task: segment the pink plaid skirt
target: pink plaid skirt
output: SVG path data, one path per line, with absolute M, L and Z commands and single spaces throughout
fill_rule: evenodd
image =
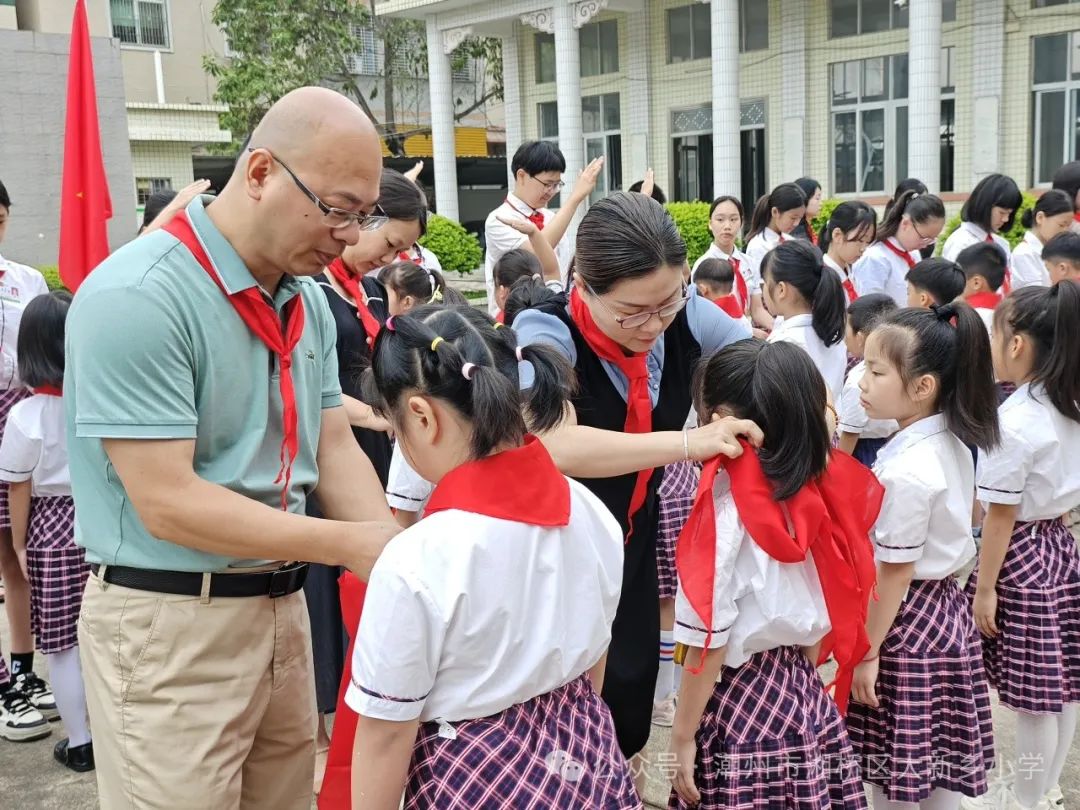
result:
M 1001 703 L 1016 711 L 1034 714 L 1060 714 L 1064 704 L 1080 702 L 1080 560 L 1076 540 L 1060 519 L 1016 523 L 997 584 L 998 605 L 996 619 L 999 635 L 993 638 L 981 637 L 983 659 L 990 685 L 997 689 Z M 973 599 L 978 579 L 977 566 L 967 583 L 967 595 Z
M 11 409 L 16 403 L 29 396 L 31 392 L 23 386 L 0 391 L 0 440 L 2 440 L 4 428 Z M 0 481 L 0 530 L 10 529 L 11 523 L 8 502 L 9 483 Z
M 83 593 L 89 573 L 84 550 L 74 543 L 74 503 L 70 496 L 36 497 L 32 499 L 27 544 L 27 564 L 31 594 L 31 626 L 38 650 L 47 654 L 62 652 L 77 645 L 77 625 Z
M 698 482 L 698 467 L 692 462 L 680 462 L 666 466 L 657 494 L 659 505 L 659 521 L 656 547 L 659 595 L 660 599 L 675 599 L 677 587 L 677 576 L 675 568 L 675 547 L 677 539 L 691 512 Z
M 955 578 L 914 581 L 881 648 L 880 667 L 876 690 L 880 705 L 876 709 L 851 701 L 847 719 L 852 745 L 860 757 L 864 780 L 882 788 L 891 801 L 916 803 L 927 799 L 933 790 L 940 788 L 975 797 L 987 792 L 987 771 L 993 767 L 994 753 L 990 700 L 978 636 L 969 605 Z
M 725 668 L 702 717 L 696 737 L 695 783 L 701 795 L 700 810 L 774 810 L 781 807 L 796 810 L 863 810 L 868 806 L 858 763 L 836 705 L 826 693 L 820 677 L 803 652 L 795 647 L 780 647 L 757 654 L 739 668 Z M 668 810 L 685 810 L 688 806 L 672 790 Z
M 633 810 L 641 808 L 626 761 L 618 748 L 612 718 L 606 705 L 594 691 L 590 680 L 584 675 L 563 686 L 492 716 L 447 725 L 430 722 L 422 724 L 414 747 L 403 807 L 429 810 L 550 810 L 554 808 Z

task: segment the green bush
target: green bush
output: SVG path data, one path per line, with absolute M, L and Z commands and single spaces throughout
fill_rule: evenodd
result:
M 1023 212 L 1035 206 L 1036 198 L 1025 192 L 1022 196 L 1022 203 L 1020 208 L 1015 214 L 1013 227 L 1008 231 L 1001 234 L 1009 243 L 1010 249 L 1014 249 L 1023 239 L 1026 230 L 1021 223 Z M 958 214 L 947 221 L 946 225 L 939 237 L 937 247 L 936 255 L 940 256 L 946 240 L 961 225 L 961 218 Z
M 426 234 L 418 241 L 421 245 L 434 253 L 438 258 L 445 272 L 453 271 L 463 275 L 475 271 L 483 263 L 483 252 L 476 236 L 468 232 L 461 224 L 438 215 L 433 215 L 428 219 Z
M 818 215 L 813 219 L 811 224 L 815 234 L 819 234 L 828 221 L 836 207 L 841 204 L 844 200 L 830 198 L 822 201 L 821 208 Z
M 54 265 L 46 265 L 38 268 L 44 277 L 48 286 L 49 290 L 67 289 L 60 278 L 59 273 L 58 266 Z
M 666 204 L 666 209 L 672 217 L 686 245 L 688 253 L 688 261 L 692 266 L 696 260 L 706 252 L 713 240 L 712 235 L 708 228 L 710 204 L 705 202 L 674 202 Z

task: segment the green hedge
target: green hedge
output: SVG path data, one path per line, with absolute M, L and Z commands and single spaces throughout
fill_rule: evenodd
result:
M 1015 214 L 1013 227 L 1007 232 L 1001 234 L 1009 243 L 1010 249 L 1014 249 L 1023 239 L 1026 230 L 1021 223 L 1023 212 L 1035 206 L 1037 198 L 1030 194 L 1023 192 L 1021 208 Z M 946 225 L 939 237 L 937 247 L 936 255 L 940 256 L 945 242 L 948 238 L 961 224 L 961 218 L 959 213 L 947 221 Z
M 822 201 L 821 208 L 818 215 L 812 221 L 812 227 L 816 235 L 819 234 L 828 221 L 836 207 L 845 201 L 838 199 L 831 198 Z
M 44 277 L 50 290 L 67 289 L 60 279 L 58 266 L 54 265 L 46 265 L 38 268 Z
M 665 206 L 675 223 L 687 246 L 688 261 L 692 266 L 696 260 L 706 252 L 713 240 L 712 235 L 708 228 L 710 204 L 705 202 L 671 202 Z
M 476 270 L 483 264 L 483 252 L 476 236 L 470 233 L 459 223 L 437 215 L 433 215 L 428 218 L 426 234 L 418 241 L 421 245 L 436 254 L 445 272 L 456 272 L 460 274 L 467 274 Z

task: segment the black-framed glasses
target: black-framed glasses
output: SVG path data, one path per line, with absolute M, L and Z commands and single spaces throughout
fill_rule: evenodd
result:
M 914 219 L 913 218 L 909 218 L 912 228 L 916 234 L 925 244 L 929 244 L 935 241 L 935 237 L 929 237 L 925 236 L 920 232 Z
M 565 187 L 565 183 L 561 180 L 549 183 L 543 181 L 534 175 L 529 175 L 529 177 L 533 179 L 545 188 L 549 192 L 556 192 L 560 191 Z
M 656 309 L 637 313 L 627 316 L 619 316 L 605 304 L 603 300 L 587 282 L 583 284 L 589 292 L 600 304 L 620 327 L 626 329 L 634 329 L 643 326 L 656 316 L 662 320 L 675 316 L 687 305 L 689 298 L 688 288 L 684 285 L 681 290 L 682 294 L 680 298 Z
M 374 231 L 386 224 L 389 218 L 377 203 L 372 214 L 358 213 L 327 205 L 313 192 L 304 184 L 288 165 L 266 148 L 260 148 L 265 152 L 287 172 L 297 186 L 321 211 L 323 224 L 335 229 L 356 225 L 362 231 Z M 261 147 L 249 147 L 247 151 L 252 152 Z

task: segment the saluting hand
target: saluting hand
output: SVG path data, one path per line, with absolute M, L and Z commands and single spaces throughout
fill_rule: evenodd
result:
M 496 219 L 503 224 L 527 236 L 531 236 L 539 231 L 536 224 L 527 218 L 515 217 L 509 217 L 497 214 Z
M 598 178 L 604 166 L 604 157 L 602 156 L 591 161 L 582 172 L 575 185 L 573 191 L 573 197 L 579 203 L 585 200 L 595 189 Z

